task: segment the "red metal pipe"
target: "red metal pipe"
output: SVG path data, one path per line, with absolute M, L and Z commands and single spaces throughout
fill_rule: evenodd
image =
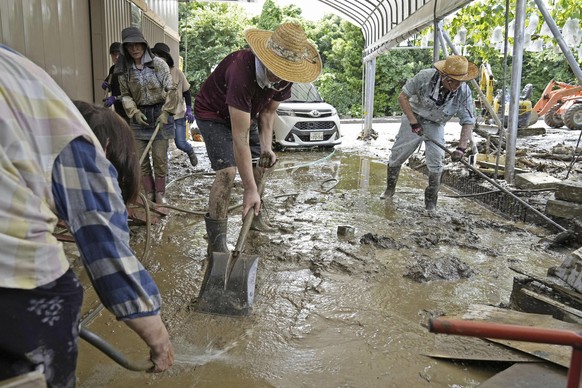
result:
M 485 338 L 502 339 L 531 342 L 571 346 L 573 350 L 568 373 L 567 388 L 578 388 L 579 386 L 582 369 L 582 334 L 573 331 L 567 330 L 550 329 L 516 325 L 492 323 L 454 319 L 435 318 L 429 320 L 429 331 L 435 333 L 440 333 Z

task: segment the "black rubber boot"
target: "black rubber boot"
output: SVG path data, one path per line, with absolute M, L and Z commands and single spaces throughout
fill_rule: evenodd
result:
M 435 173 L 429 172 L 429 179 L 428 177 L 429 184 L 425 191 L 425 205 L 428 212 L 435 213 L 436 209 L 438 197 L 438 193 L 440 186 L 441 172 Z
M 250 228 L 252 230 L 258 231 L 264 233 L 272 233 L 278 231 L 279 229 L 271 226 L 269 224 L 264 216 L 262 211 L 260 211 L 258 215 L 253 218 Z M 250 211 L 253 209 L 249 210 Z
M 192 153 L 188 155 L 190 162 L 193 167 L 196 167 L 198 163 L 198 160 L 196 155 L 193 149 L 192 152 Z
M 229 250 L 226 242 L 227 230 L 227 218 L 221 219 L 214 219 L 210 218 L 208 213 L 204 217 L 205 221 L 208 240 L 208 247 L 207 252 L 209 256 L 213 252 L 229 252 Z
M 380 197 L 380 199 L 386 199 L 390 198 L 394 195 L 396 186 L 398 179 L 401 167 L 400 166 L 396 167 L 390 167 L 388 164 L 387 169 L 387 187 L 384 193 Z

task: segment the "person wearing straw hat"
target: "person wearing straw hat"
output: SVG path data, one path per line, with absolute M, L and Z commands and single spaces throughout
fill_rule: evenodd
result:
M 290 97 L 292 82 L 308 83 L 313 81 L 320 75 L 322 67 L 321 59 L 316 47 L 309 42 L 302 27 L 296 23 L 283 23 L 273 31 L 251 28 L 244 31 L 244 36 L 250 48 L 232 52 L 224 58 L 203 84 L 195 99 L 195 113 L 196 121 L 204 140 L 211 166 L 217 173 L 210 192 L 208 210 L 205 218 L 209 244 L 209 252 L 229 252 L 226 244 L 227 214 L 233 182 L 238 168 L 244 189 L 242 214 L 244 218 L 248 211 L 255 211 L 252 229 L 267 232 L 273 231 L 262 216 L 261 207 L 261 194 L 257 187 L 265 168 L 272 167 L 277 160 L 272 148 L 273 125 L 278 105 Z
M 474 106 L 471 91 L 466 82 L 476 78 L 478 74 L 477 66 L 461 55 L 451 55 L 446 59 L 434 63 L 434 68 L 422 70 L 406 82 L 398 98 L 403 114 L 400 128 L 391 151 L 387 168 L 387 188 L 380 198 L 388 199 L 393 197 L 401 166 L 424 141 L 423 135 L 444 145 L 444 125 L 454 116 L 458 117 L 461 128 L 459 145 L 452 154 L 452 161 L 458 161 L 463 157 L 475 124 Z M 445 152 L 431 141 L 425 141 L 426 162 L 429 173 L 428 186 L 425 190 L 425 207 L 429 213 L 433 213 L 436 209 Z

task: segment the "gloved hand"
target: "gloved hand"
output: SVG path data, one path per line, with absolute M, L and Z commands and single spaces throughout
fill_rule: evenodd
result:
M 423 135 L 423 131 L 422 127 L 420 123 L 413 123 L 415 124 L 411 124 L 411 128 L 413 133 L 418 134 L 416 135 L 421 136 Z
M 167 125 L 169 121 L 169 113 L 166 111 L 162 111 L 160 115 L 158 117 L 156 121 L 156 125 L 160 124 L 163 126 Z
M 187 106 L 185 116 L 188 123 L 193 123 L 195 120 L 195 118 L 192 112 L 192 108 L 191 106 Z
M 111 107 L 114 103 L 116 101 L 116 97 L 114 96 L 109 96 L 103 100 L 104 102 L 104 106 L 107 107 Z
M 461 160 L 463 157 L 465 153 L 465 149 L 461 147 L 457 147 L 452 153 L 451 155 L 451 159 L 453 162 L 457 162 Z
M 136 123 L 142 126 L 149 126 L 149 125 L 146 120 L 147 120 L 147 116 L 140 111 L 138 110 L 134 115 L 133 117 Z
M 104 90 L 106 90 L 110 88 L 110 85 L 109 84 L 106 80 L 102 82 L 101 88 Z

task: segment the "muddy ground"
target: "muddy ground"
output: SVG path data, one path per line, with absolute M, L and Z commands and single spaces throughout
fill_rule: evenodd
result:
M 431 334 L 425 327 L 428 317 L 464 312 L 470 304 L 508 305 L 514 275 L 511 266 L 542 277 L 549 267 L 559 265 L 573 248 L 555 250 L 543 239 L 552 233 L 542 227 L 510 221 L 467 198 L 460 198 L 447 188 L 442 188 L 437 217 L 430 217 L 424 210 L 423 198 L 426 176 L 409 168 L 403 168 L 395 197 L 391 202 L 378 199 L 385 186 L 387 153 L 398 129 L 397 122 L 376 123 L 377 139 L 366 141 L 357 140 L 362 124 L 343 124 L 344 142 L 333 151 L 279 152 L 280 161 L 268 182 L 263 204 L 271 222 L 280 232 L 269 235 L 250 232 L 244 254 L 259 257 L 254 305 L 250 316 L 230 317 L 199 313 L 196 302 L 204 271 L 206 246 L 203 215 L 212 178 L 202 142 L 195 144 L 200 162 L 196 169 L 189 166 L 186 156 L 173 149 L 168 197 L 175 210 L 151 228 L 150 243 L 145 226 L 132 225 L 132 245 L 160 287 L 164 299 L 163 317 L 169 328 L 177 354 L 173 370 L 157 375 L 126 371 L 84 341 L 80 346 L 78 381 L 80 387 L 126 387 L 130 386 L 181 387 L 389 387 L 474 387 L 509 365 L 505 364 L 453 362 L 425 356 L 436 351 L 462 351 L 466 345 L 458 338 Z M 73 249 L 69 248 L 71 258 L 86 287 L 85 309 L 85 325 L 133 359 L 146 359 L 148 351 L 136 336 L 100 307 Z M 241 226 L 240 208 L 230 212 L 228 244 L 233 248 Z M 560 141 L 575 142 L 571 133 L 539 139 L 539 143 Z M 354 235 L 338 236 L 338 226 L 353 226 Z M 454 138 L 459 124 L 447 125 L 447 140 Z M 232 203 L 240 202 L 242 191 L 238 179 Z

